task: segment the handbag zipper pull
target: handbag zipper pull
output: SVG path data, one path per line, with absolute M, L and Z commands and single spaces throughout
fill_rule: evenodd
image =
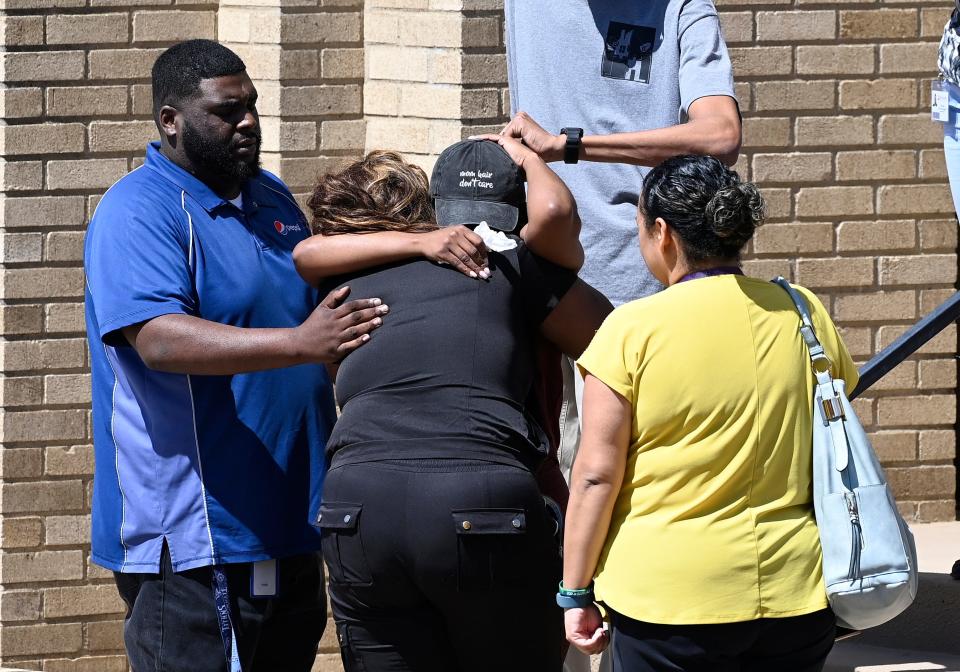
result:
M 848 580 L 854 580 L 862 578 L 860 565 L 862 550 L 865 546 L 860 520 L 858 505 L 854 492 L 845 492 L 844 497 L 851 525 L 852 537 L 852 543 L 850 564 L 848 572 Z

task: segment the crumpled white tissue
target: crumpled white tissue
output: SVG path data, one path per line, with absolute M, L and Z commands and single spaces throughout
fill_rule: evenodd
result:
M 517 241 L 508 237 L 501 231 L 496 231 L 490 228 L 484 220 L 473 231 L 481 237 L 488 250 L 492 251 L 501 252 L 517 248 Z

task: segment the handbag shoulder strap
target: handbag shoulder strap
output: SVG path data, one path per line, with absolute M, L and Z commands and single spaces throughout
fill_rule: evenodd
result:
M 800 333 L 807 346 L 815 374 L 825 370 L 829 372 L 831 363 L 816 335 L 811 315 L 805 299 L 782 275 L 771 280 L 787 292 L 801 318 Z
M 817 381 L 817 399 L 820 413 L 825 424 L 829 426 L 833 443 L 836 469 L 841 472 L 848 467 L 848 446 L 847 439 L 843 426 L 845 415 L 843 404 L 835 387 L 831 372 L 832 364 L 816 335 L 808 305 L 802 295 L 781 275 L 771 280 L 787 292 L 801 318 L 801 325 L 799 330 L 808 350 L 814 375 Z

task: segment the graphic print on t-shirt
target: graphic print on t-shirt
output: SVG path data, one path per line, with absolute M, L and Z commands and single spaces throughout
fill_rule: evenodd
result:
M 650 77 L 652 55 L 656 33 L 655 28 L 611 21 L 608 27 L 601 64 L 601 76 L 609 78 L 649 83 Z

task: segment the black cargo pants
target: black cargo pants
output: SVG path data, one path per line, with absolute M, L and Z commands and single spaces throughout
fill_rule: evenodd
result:
M 553 602 L 561 572 L 557 523 L 547 510 L 532 475 L 524 468 L 484 462 L 453 459 L 449 460 L 394 460 L 332 466 L 326 478 L 320 524 L 323 530 L 323 550 L 330 574 L 329 592 L 346 672 L 490 672 L 558 672 L 562 667 L 563 613 Z

